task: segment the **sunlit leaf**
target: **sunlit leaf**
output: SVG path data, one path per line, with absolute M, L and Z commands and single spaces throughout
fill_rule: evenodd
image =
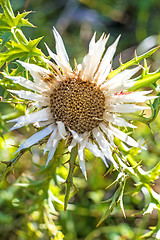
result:
M 150 57 L 151 55 L 157 51 L 160 47 L 159 45 L 158 47 L 156 47 L 150 50 L 146 53 L 142 54 L 141 56 L 137 56 L 137 55 L 131 60 L 125 63 L 120 65 L 120 67 L 115 70 L 114 70 L 108 75 L 108 79 L 110 79 L 114 77 L 116 75 L 122 71 L 134 65 L 136 65 L 140 63 L 140 62 L 146 58 Z

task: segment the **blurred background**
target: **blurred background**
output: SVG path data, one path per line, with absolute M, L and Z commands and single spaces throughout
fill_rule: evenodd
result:
M 116 54 L 122 52 L 122 60 L 130 59 L 136 47 L 138 47 L 137 53 L 140 54 L 158 44 L 159 40 L 158 35 L 160 31 L 159 25 L 160 23 L 160 4 L 159 0 L 101 0 L 43 0 L 11 0 L 14 11 L 23 12 L 24 9 L 32 12 L 29 16 L 29 20 L 37 27 L 36 29 L 30 28 L 26 28 L 25 31 L 26 35 L 32 39 L 42 36 L 44 37 L 39 46 L 43 51 L 47 54 L 44 44 L 45 41 L 54 51 L 54 40 L 52 34 L 52 27 L 55 26 L 62 36 L 65 42 L 66 47 L 71 60 L 75 58 L 80 61 L 88 49 L 88 43 L 95 31 L 97 32 L 98 38 L 103 32 L 112 34 L 108 43 L 109 44 L 120 34 L 122 35 L 120 43 Z
M 0 239 L 5 240 L 26 240 L 32 237 L 34 240 L 45 239 L 43 240 L 53 239 L 52 232 L 54 229 L 52 219 L 65 236 L 64 240 L 114 240 L 137 239 L 148 230 L 149 226 L 153 226 L 157 224 L 157 213 L 154 211 L 150 216 L 143 216 L 139 213 L 143 208 L 145 204 L 142 193 L 135 195 L 126 194 L 124 197 L 124 206 L 127 218 L 125 219 L 119 207 L 117 207 L 110 217 L 99 227 L 95 227 L 104 212 L 109 206 L 109 203 L 102 204 L 101 202 L 111 197 L 117 188 L 104 189 L 115 180 L 117 176 L 116 171 L 109 175 L 105 175 L 106 169 L 102 162 L 94 158 L 94 156 L 87 152 L 86 155 L 88 160 L 86 164 L 88 175 L 88 182 L 84 180 L 81 172 L 77 169 L 75 173 L 75 184 L 79 189 L 70 202 L 74 204 L 74 210 L 69 210 L 64 214 L 63 207 L 59 202 L 55 201 L 55 207 L 60 214 L 49 217 L 51 222 L 45 222 L 44 218 L 39 211 L 34 209 L 33 205 L 41 206 L 40 201 L 45 202 L 48 197 L 40 198 L 40 191 L 43 191 L 42 185 L 33 186 L 25 185 L 30 178 L 37 179 L 36 174 L 39 169 L 36 164 L 45 164 L 45 158 L 42 154 L 39 148 L 33 147 L 32 154 L 28 153 L 20 159 L 13 172 L 10 172 L 7 177 L 0 185 Z M 23 31 L 29 40 L 44 36 L 38 46 L 47 55 L 45 43 L 55 52 L 55 42 L 53 38 L 52 27 L 55 26 L 63 39 L 73 67 L 74 57 L 79 64 L 88 50 L 88 44 L 94 32 L 97 31 L 97 39 L 103 32 L 111 34 L 107 45 L 109 46 L 121 33 L 121 39 L 117 49 L 113 67 L 118 67 L 120 54 L 123 63 L 132 58 L 136 48 L 139 55 L 160 44 L 160 0 L 154 0 L 64 0 L 11 0 L 11 4 L 15 14 L 19 11 L 21 14 L 24 10 L 32 11 L 28 16 L 29 21 L 37 27 L 33 28 L 24 28 Z M 143 152 L 134 158 L 138 161 L 143 160 L 143 166 L 147 170 L 154 166 L 159 160 L 160 148 L 160 121 L 158 117 L 155 122 L 151 124 L 151 129 L 143 124 L 139 124 L 139 130 L 132 133 L 135 139 L 147 140 L 148 150 Z M 18 144 L 27 137 L 31 136 L 31 132 L 36 131 L 31 127 L 27 127 L 10 133 L 7 129 L 12 125 L 7 124 L 7 127 L 3 125 L 1 132 L 4 136 L 0 138 L 0 161 L 12 160 L 15 148 L 10 146 Z M 159 51 L 152 56 L 147 60 L 149 65 L 152 64 L 151 70 L 155 71 L 160 65 Z M 0 107 L 0 112 L 2 115 L 14 112 L 14 108 L 7 104 L 1 102 Z M 64 187 L 59 191 L 53 183 L 52 187 L 61 200 L 63 199 Z M 126 192 L 131 190 L 134 186 L 132 180 L 128 179 L 126 187 Z M 60 176 L 66 178 L 66 170 L 59 168 Z M 155 190 L 160 193 L 159 186 L 159 179 L 154 186 Z M 5 90 L 0 86 L 0 96 L 5 96 Z M 34 196 L 39 196 L 38 200 L 35 200 Z M 3 166 L 0 166 L 0 170 L 3 170 Z M 37 177 L 41 180 L 41 175 Z M 133 217 L 133 213 L 138 215 Z

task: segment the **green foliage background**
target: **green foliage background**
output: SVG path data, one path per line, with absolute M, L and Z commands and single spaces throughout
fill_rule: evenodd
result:
M 32 238 L 36 240 L 43 239 L 90 240 L 105 239 L 103 240 L 139 239 L 143 234 L 143 238 L 154 239 L 160 228 L 160 222 L 159 218 L 160 212 L 159 167 L 160 145 L 160 118 L 158 114 L 159 106 L 159 99 L 151 105 L 152 111 L 142 118 L 135 116 L 135 121 L 139 129 L 134 131 L 132 135 L 136 140 L 146 141 L 147 149 L 139 154 L 137 149 L 132 149 L 129 153 L 121 146 L 125 154 L 127 154 L 130 165 L 134 170 L 134 174 L 131 175 L 129 166 L 122 175 L 116 171 L 111 171 L 106 175 L 106 168 L 101 160 L 96 158 L 90 153 L 86 151 L 88 179 L 87 183 L 77 167 L 74 172 L 74 184 L 76 188 L 72 187 L 68 209 L 65 213 L 62 206 L 65 199 L 65 185 L 63 181 L 68 176 L 68 164 L 60 165 L 69 159 L 68 154 L 62 155 L 65 143 L 62 142 L 54 158 L 47 168 L 43 168 L 46 160 L 39 147 L 35 145 L 30 151 L 22 152 L 20 157 L 14 159 L 12 154 L 17 150 L 16 146 L 36 131 L 31 125 L 11 132 L 7 132 L 11 125 L 4 122 L 26 112 L 26 105 L 12 98 L 7 92 L 7 88 L 18 88 L 1 75 L 0 88 L 0 95 L 8 100 L 0 102 L 0 162 L 1 179 L 6 174 L 0 184 L 0 240 L 26 240 Z M 1 15 L 0 26 L 1 43 L 0 48 L 0 66 L 9 74 L 16 75 L 22 72 L 21 68 L 16 65 L 15 60 L 20 58 L 24 61 L 29 60 L 43 66 L 41 58 L 42 52 L 47 55 L 44 42 L 54 51 L 55 49 L 52 33 L 52 26 L 56 27 L 63 37 L 72 65 L 75 57 L 79 63 L 87 51 L 89 41 L 94 31 L 100 36 L 102 32 L 111 33 L 109 44 L 120 34 L 122 34 L 121 40 L 117 50 L 117 55 L 114 62 L 114 68 L 119 67 L 119 53 L 121 52 L 122 63 L 133 59 L 135 65 L 134 51 L 137 47 L 138 56 L 160 44 L 159 26 L 160 20 L 160 5 L 159 0 L 138 0 L 134 1 L 120 0 L 102 0 L 98 1 L 94 0 L 38 0 L 34 1 L 12 0 L 11 4 L 14 14 L 11 9 L 8 1 L 1 0 L 0 3 L 3 7 L 4 15 Z M 159 49 L 152 56 L 151 52 L 143 57 L 139 61 L 151 55 L 144 63 L 144 71 L 135 88 L 151 87 L 157 89 L 159 73 L 148 74 L 148 66 L 151 65 L 150 72 L 154 72 L 160 66 Z M 97 228 L 96 226 L 103 215 L 105 220 Z M 6 5 L 12 17 L 4 11 Z M 23 12 L 24 9 L 32 11 L 29 15 Z M 128 65 L 123 64 L 117 69 L 128 67 Z M 137 164 L 146 172 L 140 172 Z M 144 216 L 144 211 L 153 212 Z M 126 218 L 122 215 L 124 206 Z M 117 179 L 116 183 L 106 189 L 110 185 Z M 157 210 L 150 211 L 149 206 Z M 11 162 L 3 163 L 10 160 L 15 160 Z M 115 203 L 120 202 L 120 207 Z M 111 197 L 111 201 L 105 202 Z M 123 205 L 121 199 L 123 195 Z M 151 203 L 156 205 L 148 205 Z

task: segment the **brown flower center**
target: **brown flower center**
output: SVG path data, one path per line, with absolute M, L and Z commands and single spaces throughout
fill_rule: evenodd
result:
M 83 81 L 80 79 L 67 79 L 61 82 L 60 82 L 58 86 L 54 89 L 50 97 L 50 104 L 51 112 L 55 121 L 62 121 L 66 127 L 68 127 L 73 130 L 77 132 L 78 134 L 83 133 L 87 131 L 91 131 L 93 128 L 97 127 L 102 120 L 103 115 L 105 108 L 104 104 L 105 98 L 103 92 L 98 88 L 96 84 L 87 81 Z

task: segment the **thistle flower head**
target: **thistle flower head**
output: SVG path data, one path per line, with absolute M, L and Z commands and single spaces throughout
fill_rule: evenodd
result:
M 121 126 L 133 128 L 136 127 L 121 117 L 121 113 L 129 113 L 143 110 L 148 108 L 135 103 L 142 103 L 155 97 L 145 96 L 151 91 L 129 92 L 128 89 L 134 85 L 135 81 L 131 78 L 140 70 L 139 66 L 132 69 L 124 70 L 109 80 L 107 78 L 111 70 L 111 62 L 116 50 L 117 45 L 120 37 L 118 37 L 114 43 L 104 53 L 106 44 L 109 37 L 103 34 L 98 41 L 95 40 L 96 34 L 94 34 L 89 44 L 89 50 L 82 63 L 77 66 L 75 70 L 72 70 L 62 39 L 54 27 L 53 31 L 56 42 L 56 55 L 46 46 L 49 54 L 53 62 L 45 58 L 42 59 L 51 67 L 46 69 L 33 64 L 18 61 L 21 65 L 29 71 L 33 78 L 34 82 L 22 77 L 13 77 L 9 76 L 8 78 L 28 89 L 27 91 L 23 90 L 9 90 L 20 98 L 30 100 L 39 110 L 30 114 L 22 116 L 11 121 L 16 123 L 11 130 L 20 128 L 31 123 L 36 123 L 40 127 L 44 128 L 36 133 L 21 144 L 17 152 L 23 149 L 31 146 L 49 135 L 49 137 L 44 150 L 44 154 L 48 151 L 47 165 L 52 158 L 61 139 L 72 139 L 68 147 L 69 152 L 74 146 L 78 146 L 79 165 L 85 177 L 87 176 L 86 173 L 84 157 L 84 150 L 85 148 L 92 152 L 96 157 L 100 157 L 108 168 L 107 158 L 111 161 L 116 169 L 118 165 L 111 154 L 115 147 L 114 137 L 116 137 L 130 146 L 139 147 L 137 142 L 119 129 Z

